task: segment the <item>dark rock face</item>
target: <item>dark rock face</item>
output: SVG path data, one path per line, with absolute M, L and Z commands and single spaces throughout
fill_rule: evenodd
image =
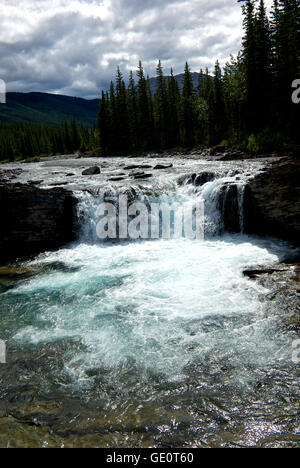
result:
M 247 185 L 245 193 L 244 212 L 244 224 L 245 232 L 249 234 L 255 234 L 270 235 L 282 238 L 294 242 L 299 245 L 300 235 L 300 189 L 299 185 L 300 175 L 300 160 L 296 158 L 292 159 L 285 158 L 274 164 L 264 173 L 257 177 Z
M 96 166 L 89 168 L 83 171 L 82 174 L 83 175 L 97 175 L 101 174 L 101 170 L 100 167 Z
M 222 153 L 227 149 L 223 146 L 219 145 L 212 147 L 209 152 L 211 156 L 213 156 L 217 154 L 218 153 Z
M 73 240 L 74 236 L 73 229 L 73 210 L 76 202 L 71 193 L 61 188 L 42 190 L 37 187 L 28 185 L 14 184 L 16 185 L 0 185 L 1 222 L 0 229 L 0 263 L 17 260 L 17 258 L 24 257 L 60 247 L 65 244 Z
M 192 177 L 192 181 L 193 185 L 197 186 L 201 186 L 205 184 L 214 180 L 216 176 L 215 173 L 209 172 L 204 172 L 200 174 L 199 174 L 194 177 L 194 174 Z
M 239 233 L 241 231 L 239 210 L 238 197 L 238 189 L 236 184 L 232 184 L 230 185 L 224 185 L 220 194 L 219 201 L 219 209 L 222 214 L 224 230 L 227 232 L 235 233 Z

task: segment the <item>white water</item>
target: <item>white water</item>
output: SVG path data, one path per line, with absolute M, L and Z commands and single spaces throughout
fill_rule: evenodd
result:
M 271 239 L 260 239 L 241 235 L 216 237 L 201 241 L 192 241 L 184 238 L 173 240 L 145 241 L 117 244 L 100 243 L 95 236 L 96 217 L 94 213 L 97 203 L 93 197 L 86 195 L 81 198 L 80 207 L 82 228 L 80 241 L 74 246 L 41 256 L 33 263 L 42 264 L 60 261 L 72 267 L 79 267 L 78 271 L 48 273 L 30 280 L 7 293 L 23 300 L 25 325 L 13 337 L 19 343 L 37 345 L 77 337 L 82 345 L 77 352 L 67 352 L 64 358 L 66 370 L 76 383 L 81 385 L 91 381 L 90 373 L 92 369 L 106 369 L 117 381 L 122 372 L 138 373 L 140 381 L 147 380 L 149 373 L 158 373 L 168 379 L 182 380 L 190 372 L 207 366 L 211 372 L 223 365 L 233 368 L 231 377 L 243 385 L 249 376 L 249 368 L 272 365 L 290 359 L 291 338 L 277 333 L 276 316 L 268 313 L 258 295 L 267 293 L 255 283 L 244 278 L 242 271 L 249 266 L 275 263 L 288 249 L 287 244 Z M 194 187 L 186 186 L 175 190 L 172 183 L 163 198 L 173 195 L 179 203 L 189 203 L 196 195 L 206 200 L 206 225 L 211 227 L 210 232 L 218 232 L 222 226 L 222 219 L 216 208 L 219 192 L 224 180 L 219 179 L 208 183 L 197 191 Z M 241 228 L 243 224 L 243 185 L 241 182 L 240 216 Z

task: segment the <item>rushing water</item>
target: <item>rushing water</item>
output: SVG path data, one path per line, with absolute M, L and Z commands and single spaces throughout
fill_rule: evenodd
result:
M 178 186 L 173 180 L 158 197 L 183 205 L 198 197 L 206 202 L 206 238 L 200 241 L 183 238 L 166 240 L 111 243 L 99 242 L 95 234 L 97 202 L 103 199 L 103 190 L 97 199 L 87 194 L 79 195 L 78 219 L 81 224 L 78 242 L 56 252 L 44 254 L 25 266 L 39 273 L 4 286 L 0 304 L 1 336 L 6 339 L 13 367 L 2 380 L 1 396 L 6 399 L 14 417 L 24 426 L 22 439 L 14 425 L 12 430 L 19 435 L 8 437 L 30 445 L 155 446 L 226 446 L 281 445 L 294 446 L 297 442 L 297 384 L 296 366 L 292 361 L 292 343 L 296 336 L 282 325 L 280 314 L 263 299 L 269 291 L 243 277 L 243 270 L 249 266 L 275 263 L 292 250 L 288 245 L 277 240 L 245 236 L 220 234 L 222 226 L 218 195 L 228 176 L 207 183 L 198 189 L 190 185 Z M 243 230 L 243 181 L 238 188 L 240 226 Z

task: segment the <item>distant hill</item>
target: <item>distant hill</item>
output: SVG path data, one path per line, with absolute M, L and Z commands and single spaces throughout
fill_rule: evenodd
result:
M 69 119 L 73 117 L 78 121 L 88 126 L 92 126 L 96 122 L 99 104 L 99 99 L 89 100 L 80 98 L 43 93 L 33 92 L 31 93 L 7 93 L 6 104 L 0 104 L 0 121 L 16 123 L 26 122 L 33 123 L 40 123 L 48 125 L 55 125 L 60 124 L 63 119 Z
M 178 84 L 180 89 L 182 89 L 183 85 L 184 78 L 184 74 L 183 73 L 181 74 L 175 75 L 175 78 Z M 150 78 L 150 87 L 153 94 L 155 93 L 156 89 L 156 78 L 154 77 L 152 78 Z M 192 73 L 194 85 L 196 88 L 198 85 L 199 77 L 200 73 L 194 72 Z M 167 79 L 171 78 L 169 77 L 171 76 L 166 76 Z

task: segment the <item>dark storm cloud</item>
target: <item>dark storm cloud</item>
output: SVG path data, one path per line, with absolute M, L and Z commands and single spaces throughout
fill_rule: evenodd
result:
M 185 61 L 189 60 L 192 69 L 196 71 L 207 66 L 211 69 L 216 59 L 224 63 L 231 53 L 237 53 L 240 47 L 242 17 L 239 4 L 232 0 L 106 0 L 96 2 L 91 0 L 42 0 L 38 2 L 31 0 L 1 0 L 3 5 L 0 23 L 0 78 L 6 80 L 9 91 L 36 91 L 55 92 L 90 97 L 97 96 L 102 88 L 107 88 L 109 82 L 115 74 L 116 67 L 120 65 L 125 76 L 131 68 L 135 70 L 139 59 L 143 60 L 146 73 L 153 76 L 158 59 L 162 60 L 167 73 L 172 65 L 176 73 L 182 72 Z

